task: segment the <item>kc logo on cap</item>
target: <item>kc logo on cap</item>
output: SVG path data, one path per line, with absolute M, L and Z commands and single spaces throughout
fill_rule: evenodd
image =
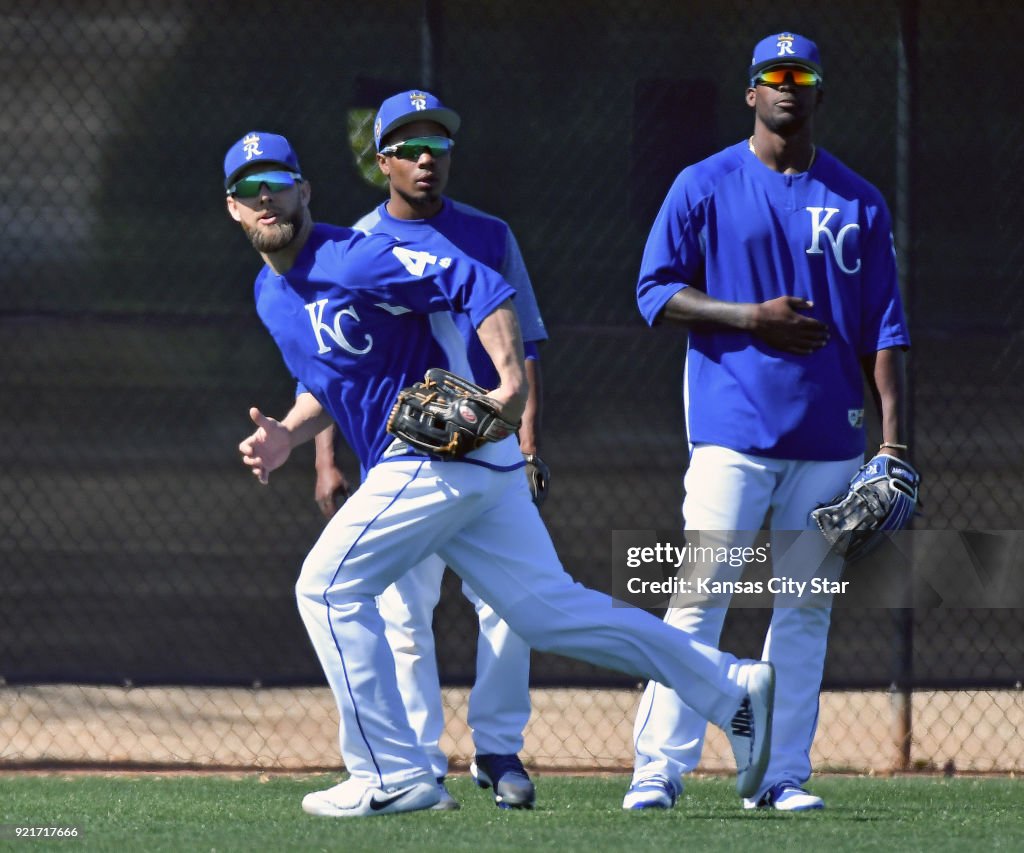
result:
M 777 47 L 778 45 L 778 56 L 782 57 L 787 56 L 793 56 L 794 54 L 793 46 L 794 42 L 794 35 L 787 33 L 783 33 L 778 36 Z
M 262 156 L 264 152 L 259 148 L 260 142 L 260 138 L 255 132 L 244 137 L 242 144 L 246 161 L 250 161 L 255 156 Z
M 406 124 L 419 121 L 433 121 L 442 126 L 449 136 L 454 136 L 460 125 L 460 119 L 457 113 L 443 105 L 435 95 L 420 89 L 412 89 L 389 97 L 380 106 L 374 124 L 374 138 L 379 152 L 385 138 L 393 131 Z
M 231 186 L 240 172 L 254 163 L 264 163 L 277 166 L 296 173 L 301 173 L 297 156 L 285 136 L 263 131 L 250 131 L 237 141 L 227 152 L 224 162 L 225 188 Z
M 754 49 L 749 70 L 749 77 L 753 78 L 763 70 L 780 65 L 794 65 L 806 68 L 824 77 L 817 45 L 808 38 L 789 31 L 784 31 L 769 36 L 758 42 Z

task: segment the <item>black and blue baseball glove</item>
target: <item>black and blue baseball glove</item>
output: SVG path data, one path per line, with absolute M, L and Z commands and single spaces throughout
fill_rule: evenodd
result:
M 888 532 L 902 529 L 909 524 L 917 505 L 920 476 L 911 464 L 892 455 L 878 454 L 862 466 L 851 480 L 846 491 L 812 511 L 810 515 L 832 547 L 832 551 L 850 562 L 862 558 L 880 544 Z

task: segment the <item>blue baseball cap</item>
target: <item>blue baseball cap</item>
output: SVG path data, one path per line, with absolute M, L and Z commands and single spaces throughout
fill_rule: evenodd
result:
M 445 128 L 449 136 L 454 136 L 462 123 L 458 114 L 443 105 L 436 96 L 421 90 L 411 90 L 388 97 L 381 105 L 376 117 L 373 130 L 375 142 L 378 152 L 382 146 L 382 140 L 392 131 L 406 124 L 421 120 L 427 120 L 436 122 Z
M 233 184 L 237 175 L 248 166 L 257 163 L 264 163 L 280 165 L 293 172 L 301 173 L 297 156 L 287 139 L 280 135 L 259 131 L 251 131 L 240 139 L 228 150 L 224 160 L 225 190 Z
M 773 66 L 782 65 L 800 66 L 815 72 L 820 76 L 824 77 L 817 45 L 812 41 L 802 36 L 787 31 L 764 38 L 755 46 L 748 75 L 752 81 L 762 71 Z

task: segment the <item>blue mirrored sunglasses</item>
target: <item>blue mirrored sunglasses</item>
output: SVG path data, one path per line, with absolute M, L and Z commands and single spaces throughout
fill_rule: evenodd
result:
M 429 137 L 415 137 L 381 148 L 380 153 L 385 156 L 392 156 L 407 160 L 418 160 L 424 153 L 428 153 L 435 158 L 440 158 L 449 154 L 454 146 L 454 140 L 448 137 L 437 136 Z
M 231 185 L 227 190 L 227 194 L 241 198 L 253 198 L 260 194 L 262 185 L 266 185 L 271 193 L 280 192 L 295 185 L 303 180 L 299 173 L 287 171 L 269 171 L 251 174 Z

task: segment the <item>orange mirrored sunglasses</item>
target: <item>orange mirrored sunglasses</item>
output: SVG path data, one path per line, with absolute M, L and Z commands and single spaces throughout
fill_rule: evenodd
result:
M 786 80 L 787 76 L 791 77 L 794 84 L 800 86 L 814 86 L 821 83 L 821 76 L 813 71 L 799 67 L 781 66 L 761 71 L 754 79 L 754 84 L 774 86 L 783 84 Z

